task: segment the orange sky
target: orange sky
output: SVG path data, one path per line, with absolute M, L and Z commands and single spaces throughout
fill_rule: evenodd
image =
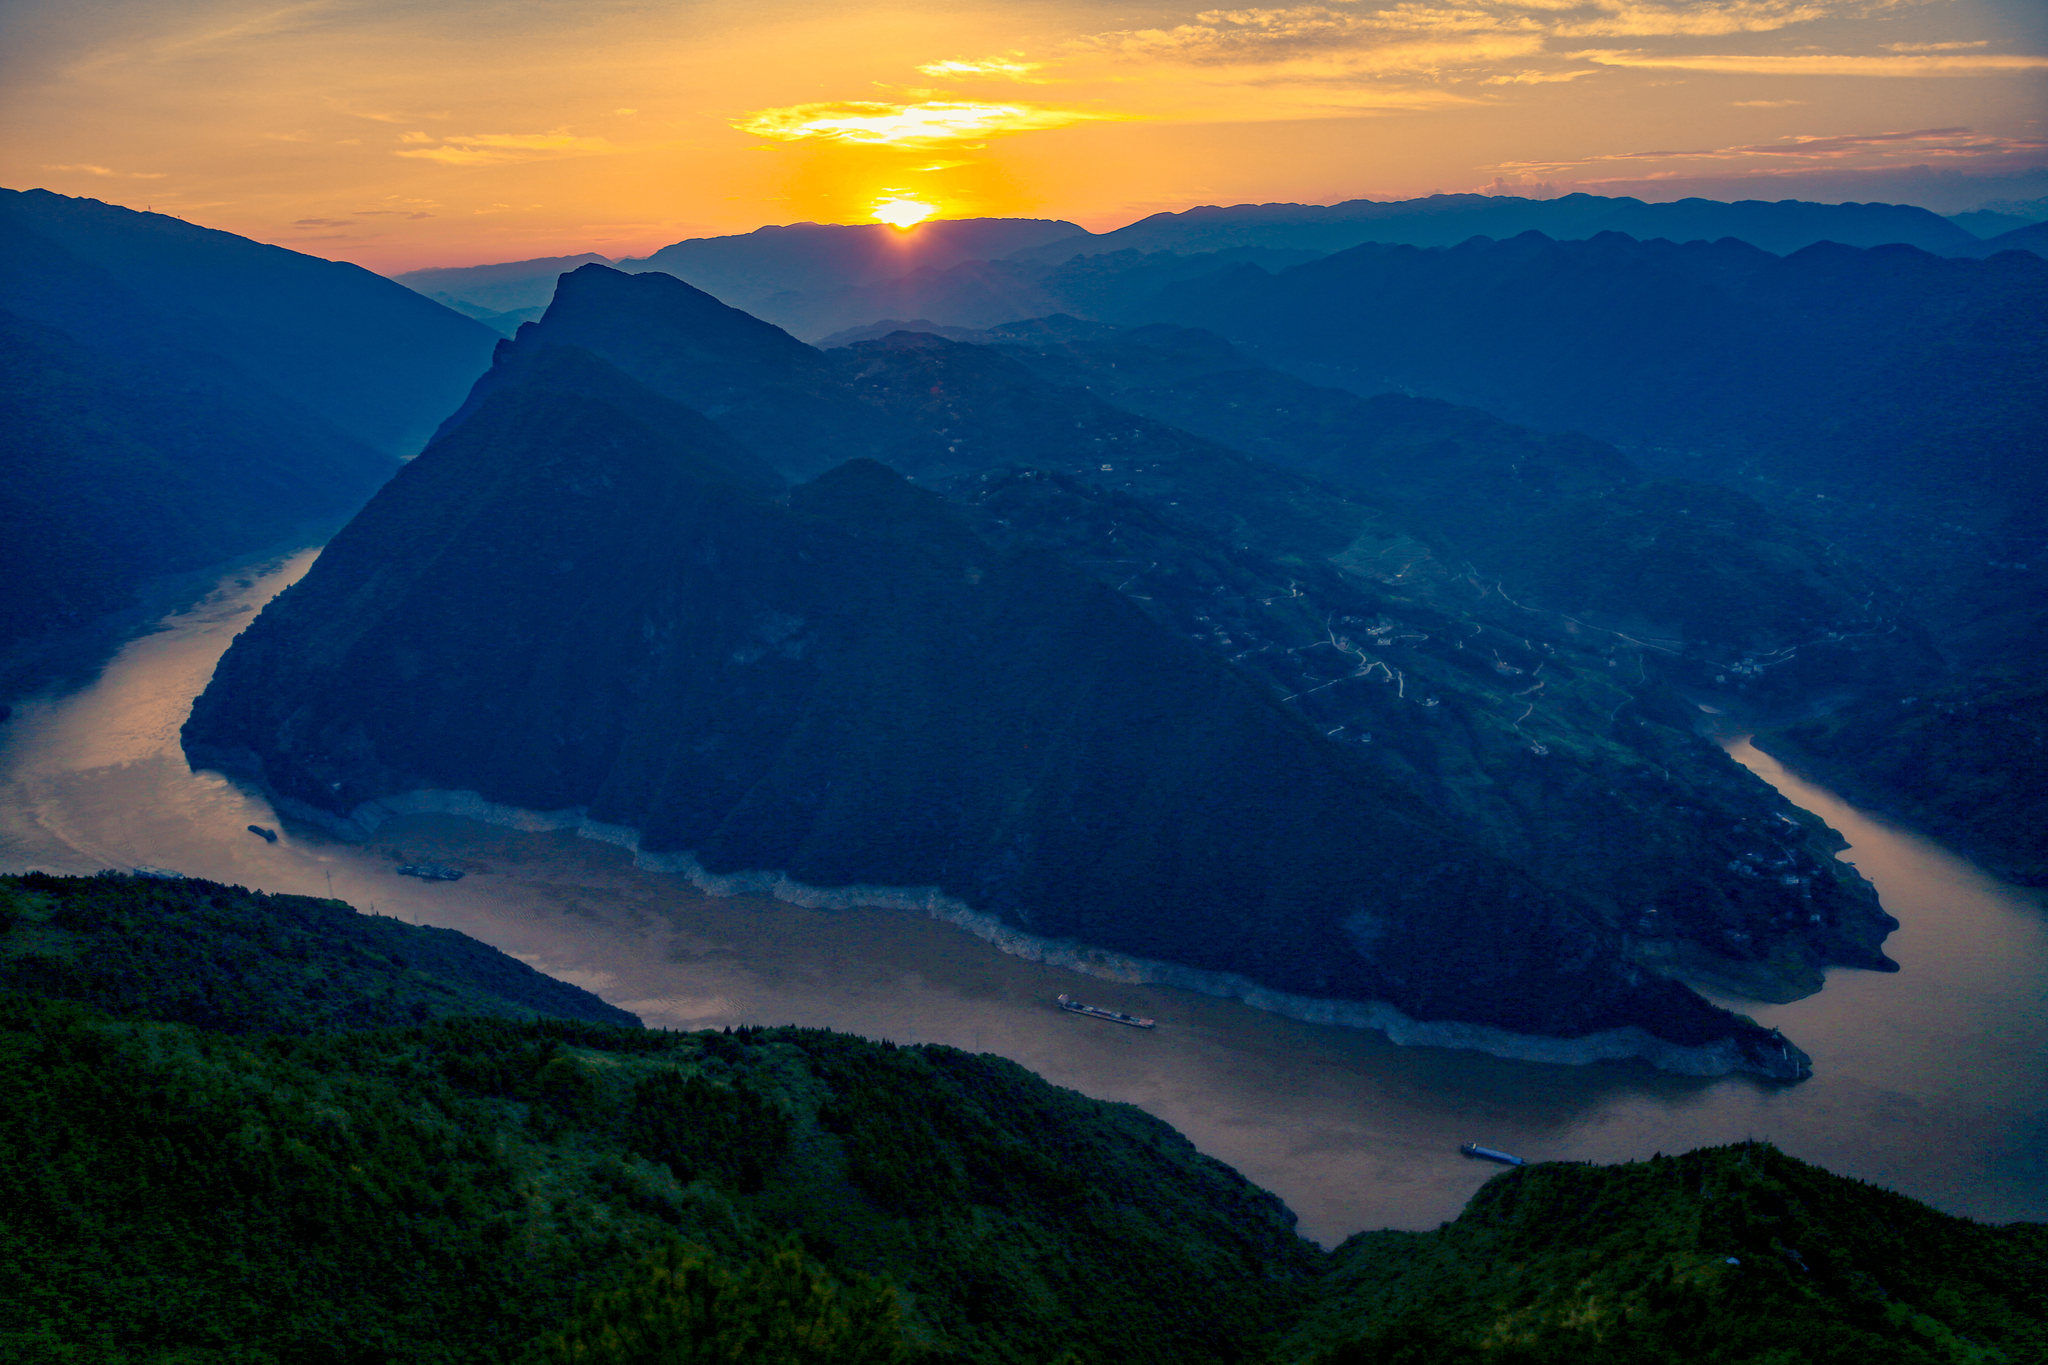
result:
M 1099 229 L 1193 203 L 1393 197 L 1493 187 L 1727 197 L 1899 198 L 1951 211 L 2004 195 L 2048 195 L 2048 5 L 2030 0 L 1356 0 L 1234 9 L 1038 0 L 999 4 L 820 4 L 813 0 L 298 0 L 13 0 L 0 11 L 0 183 L 103 198 L 384 270 L 586 251 L 635 255 L 681 238 L 791 221 L 864 221 L 886 200 L 928 203 L 944 214 L 1064 216 Z

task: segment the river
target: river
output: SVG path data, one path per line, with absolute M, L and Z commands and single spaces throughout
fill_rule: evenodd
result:
M 20 704 L 0 733 L 0 869 L 78 872 L 149 865 L 264 890 L 334 896 L 408 921 L 457 928 L 668 1028 L 791 1023 L 998 1053 L 1088 1095 L 1142 1106 L 1289 1203 L 1305 1234 L 1327 1244 L 1366 1227 L 1426 1228 L 1453 1217 L 1494 1168 L 1459 1158 L 1457 1144 L 1473 1140 L 1540 1159 L 1615 1161 L 1754 1137 L 1840 1172 L 1889 1185 L 1952 1212 L 1993 1220 L 2048 1219 L 2048 910 L 2040 893 L 2009 886 L 1937 846 L 1853 809 L 1738 741 L 1733 756 L 1835 827 L 1902 927 L 1886 945 L 1901 973 L 1832 972 L 1823 993 L 1785 1006 L 1724 1001 L 1784 1031 L 1814 1057 L 1815 1078 L 1795 1087 L 1669 1076 L 1632 1062 L 1563 1067 L 1391 1044 L 1376 1033 L 1306 1024 L 1171 988 L 1112 984 L 1004 955 L 960 930 L 904 911 L 804 909 L 763 897 L 708 897 L 680 876 L 637 870 L 624 850 L 564 832 L 527 833 L 445 816 L 396 819 L 362 846 L 282 823 L 263 799 L 216 775 L 188 770 L 176 732 L 234 633 L 313 561 L 314 550 L 229 574 L 210 597 L 127 644 L 91 685 Z M 1160 1021 L 1147 1032 L 1065 1015 L 1050 1003 L 1060 991 Z M 395 875 L 395 864 L 415 857 L 451 862 L 471 873 L 459 883 L 424 883 Z M 251 822 L 282 830 L 274 845 L 246 831 Z

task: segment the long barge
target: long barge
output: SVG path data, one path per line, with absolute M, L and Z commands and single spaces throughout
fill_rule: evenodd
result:
M 1123 1013 L 1084 1003 L 1063 993 L 1056 998 L 1061 1009 L 1069 1012 L 1144 1029 L 1156 1028 L 1156 1022 L 1152 1019 Z
M 1460 1145 L 1460 1153 L 1469 1158 L 1492 1161 L 1505 1165 L 1519 1167 L 1527 1164 L 1523 1158 L 1495 1149 L 1468 1142 Z

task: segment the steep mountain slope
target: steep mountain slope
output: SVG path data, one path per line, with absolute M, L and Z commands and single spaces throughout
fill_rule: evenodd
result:
M 0 194 L 0 306 L 65 331 L 79 342 L 111 349 L 123 344 L 138 320 L 80 301 L 70 289 L 69 262 L 78 262 L 100 273 L 173 327 L 179 342 L 232 361 L 240 378 L 290 399 L 365 445 L 400 457 L 412 454 L 488 363 L 494 336 L 488 328 L 366 270 L 270 246 L 168 217 L 35 190 Z M 67 260 L 52 262 L 43 243 L 58 246 Z
M 2028 885 L 2048 885 L 2048 660 L 2038 659 L 2033 669 L 2002 669 L 1902 697 L 1883 695 L 1758 736 L 1759 747 L 1860 803 L 1891 813 L 1955 846 L 2002 875 Z
M 1413 1035 L 1558 1056 L 1644 1054 L 1676 1067 L 1797 1073 L 1801 1061 L 1774 1038 L 1625 963 L 1626 952 L 1668 962 L 1686 942 L 1767 993 L 1813 990 L 1824 960 L 1887 966 L 1875 947 L 1889 925 L 1861 886 L 1826 858 L 1826 832 L 1798 821 L 1716 753 L 1660 721 L 1638 738 L 1605 738 L 1627 689 L 1561 670 L 1543 736 L 1570 742 L 1548 782 L 1526 705 L 1464 680 L 1545 666 L 1504 632 L 1482 658 L 1441 627 L 1373 663 L 1442 682 L 1442 698 L 1386 699 L 1347 641 L 1326 703 L 1383 710 L 1405 736 L 1384 748 L 1331 738 L 1292 685 L 1342 617 L 1363 633 L 1380 605 L 1323 569 L 1297 611 L 1263 630 L 1283 636 L 1276 671 L 1246 674 L 1179 601 L 1102 577 L 1089 517 L 1061 509 L 1038 530 L 998 508 L 983 539 L 945 502 L 869 462 L 837 468 L 778 504 L 745 483 L 743 453 L 709 424 L 548 338 L 547 322 L 515 342 L 463 417 L 397 478 L 230 650 L 185 731 L 194 759 L 256 769 L 281 796 L 331 820 L 415 790 L 465 790 L 510 807 L 579 811 L 710 877 L 770 872 L 818 887 L 938 888 L 957 915 L 1157 961 L 1227 993 L 1334 997 Z M 911 457 L 987 466 L 1059 427 L 1102 450 L 1074 415 L 1114 411 L 1072 391 L 976 393 L 975 377 L 1029 375 L 986 349 L 939 344 L 946 372 L 919 346 L 895 385 L 886 347 L 849 386 Z M 1277 512 L 1260 508 L 1252 462 L 1181 436 L 1146 480 L 1266 532 L 1349 505 L 1285 474 Z M 1589 900 L 1553 858 L 1534 880 L 1502 854 L 1589 840 L 1644 851 Z M 826 357 L 800 355 L 644 276 L 624 285 L 753 339 L 771 379 L 814 381 Z M 1166 556 L 1222 593 L 1233 550 L 1199 528 L 1137 512 Z M 1501 789 L 1517 812 L 1465 828 L 1463 732 L 1478 726 L 1478 766 L 1527 770 Z M 1242 591 L 1294 600 L 1285 570 L 1242 547 Z M 1544 790 L 1593 833 L 1545 839 Z M 660 341 L 638 313 L 617 320 L 627 352 Z M 1693 813 L 1673 816 L 1659 789 L 1676 767 Z M 1441 741 L 1420 718 L 1434 706 L 1456 727 Z M 1576 1038 L 1561 1047 L 1484 1032 Z M 1641 820 L 1680 835 L 1633 840 Z M 1413 1028 L 1370 1000 L 1439 1026 Z
M 1748 649 L 1757 626 L 1698 587 L 1796 571 L 1820 585 L 1817 608 L 1787 584 L 1770 585 L 1783 606 L 1761 627 L 1830 626 L 1849 643 L 1805 642 L 1818 676 L 1833 681 L 1898 660 L 1897 650 L 1864 659 L 1862 608 L 1842 612 L 1841 572 L 1805 546 L 1745 536 L 1690 507 L 1617 505 L 1618 535 L 1644 530 L 1657 547 L 1605 581 L 1628 622 L 1666 611 L 1652 594 L 1714 605 L 1705 639 L 1684 655 L 1523 602 L 1417 538 L 1431 530 L 1382 510 L 1383 485 L 1368 502 L 1039 377 L 1017 355 L 914 336 L 884 338 L 823 356 L 677 282 L 587 268 L 568 277 L 547 319 L 505 350 L 479 396 L 517 375 L 521 358 L 557 339 L 600 353 L 667 395 L 719 414 L 719 425 L 796 476 L 866 453 L 981 509 L 1028 486 L 1046 504 L 1019 525 L 1186 640 L 1255 670 L 1272 692 L 1421 805 L 1574 899 L 1589 899 L 1642 960 L 1691 969 L 1778 999 L 1819 988 L 1821 962 L 1884 966 L 1875 948 L 1889 923 L 1836 869 L 1826 839 L 1692 734 L 1685 714 L 1652 678 L 1645 655 L 1676 658 L 1695 674 L 1724 667 L 1768 693 L 1783 673 L 1719 651 Z M 1516 466 L 1535 437 L 1483 422 L 1440 482 L 1470 488 L 1472 468 Z M 1577 469 L 1556 491 L 1611 486 L 1626 462 L 1593 442 L 1551 442 L 1547 462 Z M 1540 473 L 1496 520 L 1541 524 L 1550 507 Z M 1438 447 L 1394 439 L 1381 462 L 1417 469 Z M 982 533 L 1005 544 L 1015 536 L 1003 513 L 983 513 Z M 1558 517 L 1555 536 L 1574 546 L 1589 517 Z M 1006 473 L 1022 466 L 1061 477 L 1023 485 Z M 1539 564 L 1554 577 L 1576 566 L 1563 555 Z M 1481 774 L 1522 770 L 1523 782 L 1502 784 Z M 1144 360 L 1097 367 L 1146 372 Z
M 1029 259 L 1048 261 L 1127 250 L 1196 253 L 1250 247 L 1304 249 L 1328 254 L 1368 243 L 1449 247 L 1478 235 L 1502 239 L 1535 230 L 1559 239 L 1582 239 L 1613 231 L 1643 240 L 1706 241 L 1734 238 L 1775 254 L 1787 254 L 1824 240 L 1859 247 L 1904 243 L 1940 255 L 1972 255 L 1978 245 L 1975 235 L 1924 208 L 1887 204 L 1687 200 L 1663 203 L 1576 193 L 1542 201 L 1505 195 L 1449 194 L 1399 201 L 1354 200 L 1333 205 L 1271 204 L 1202 207 L 1154 215 L 1112 232 L 1050 244 L 1019 254 Z
M 153 575 L 186 570 L 275 542 L 306 522 L 345 515 L 387 477 L 397 464 L 275 392 L 241 380 L 234 366 L 214 353 L 178 342 L 174 328 L 130 327 L 117 345 L 94 347 L 43 324 L 0 309 L 0 456 L 10 476 L 0 486 L 0 576 L 10 587 L 0 598 L 0 649 L 37 641 L 129 604 L 138 585 Z M 134 325 L 145 310 L 133 296 L 79 266 L 72 274 L 72 299 Z

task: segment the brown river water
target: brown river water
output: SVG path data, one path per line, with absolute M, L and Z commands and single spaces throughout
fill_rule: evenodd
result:
M 1854 809 L 1738 741 L 1733 756 L 1845 835 L 1848 853 L 1903 924 L 1887 943 L 1900 974 L 1834 971 L 1820 995 L 1784 1006 L 1724 1001 L 1784 1031 L 1814 1057 L 1815 1078 L 1795 1087 L 1668 1076 L 1639 1063 L 1543 1065 L 1445 1049 L 1396 1047 L 1374 1032 L 1308 1024 L 1168 987 L 1113 984 L 1009 956 L 954 927 L 904 910 L 810 910 L 760 896 L 706 896 L 682 876 L 637 870 L 625 850 L 565 832 L 527 833 L 448 816 L 401 817 L 358 846 L 280 821 L 262 797 L 184 764 L 176 732 L 220 654 L 258 608 L 313 561 L 312 551 L 228 576 L 210 598 L 127 644 L 92 685 L 21 704 L 0 732 L 0 870 L 78 872 L 149 865 L 263 890 L 337 896 L 367 910 L 463 931 L 668 1028 L 790 1023 L 1001 1054 L 1086 1095 L 1140 1105 L 1287 1201 L 1307 1235 L 1327 1244 L 1369 1227 L 1427 1228 L 1452 1217 L 1496 1168 L 1460 1158 L 1457 1144 L 1472 1140 L 1537 1159 L 1617 1161 L 1755 1136 L 1840 1172 L 1884 1183 L 1952 1212 L 1993 1220 L 2048 1219 L 2048 908 L 2040 893 L 2006 885 L 1939 847 Z M 1160 1021 L 1146 1032 L 1060 1013 L 1051 1002 L 1061 992 Z M 400 860 L 445 860 L 470 872 L 458 883 L 424 883 L 394 874 Z M 281 829 L 274 846 L 245 831 L 251 822 Z

